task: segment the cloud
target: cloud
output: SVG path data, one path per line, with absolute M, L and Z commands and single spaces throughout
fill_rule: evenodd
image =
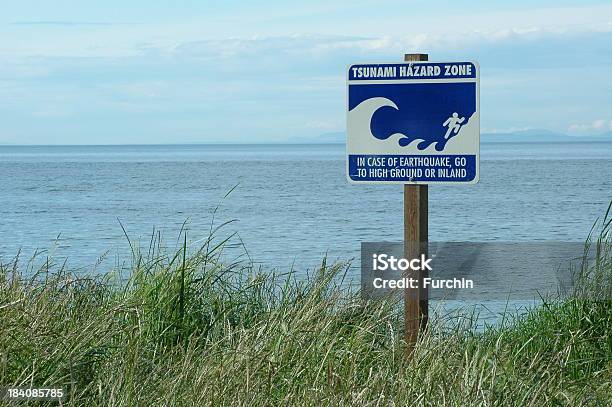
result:
M 40 21 L 17 21 L 10 23 L 10 25 L 17 26 L 50 26 L 67 27 L 90 26 L 106 26 L 119 25 L 130 24 L 128 23 L 105 22 L 99 21 L 63 21 L 45 20 Z
M 603 133 L 610 131 L 612 131 L 612 119 L 598 119 L 589 123 L 571 124 L 568 128 L 568 132 L 572 134 L 579 135 L 589 135 Z
M 524 22 L 506 21 L 493 28 L 475 24 L 438 24 L 431 29 L 410 25 L 402 32 L 370 28 L 367 32 L 387 35 L 360 35 L 360 30 L 333 29 L 348 35 L 298 33 L 286 36 L 289 31 L 237 30 L 228 34 L 201 27 L 180 31 L 172 25 L 155 24 L 106 28 L 99 26 L 120 24 L 103 21 L 103 15 L 99 21 L 20 21 L 12 24 L 26 26 L 39 35 L 23 36 L 25 28 L 6 28 L 7 32 L 24 41 L 5 41 L 11 47 L 0 52 L 0 88 L 4 96 L 0 100 L 3 131 L 7 134 L 29 134 L 34 141 L 50 132 L 71 142 L 87 136 L 100 142 L 111 140 L 121 142 L 121 134 L 150 134 L 152 138 L 187 134 L 195 141 L 223 137 L 282 138 L 288 134 L 308 135 L 339 130 L 344 127 L 345 70 L 349 63 L 375 61 L 400 61 L 405 52 L 425 51 L 435 60 L 475 59 L 481 63 L 483 127 L 492 133 L 541 128 L 584 134 L 611 130 L 610 120 L 583 121 L 609 116 L 610 102 L 608 89 L 603 86 L 612 65 L 612 54 L 605 52 L 612 41 L 612 25 L 608 23 L 552 27 L 533 21 Z M 43 28 L 85 26 L 82 30 Z M 126 138 L 136 143 L 136 135 Z M 250 35 L 252 31 L 267 35 Z
M 358 48 L 381 40 L 371 38 L 343 36 L 296 34 L 297 35 L 268 37 L 257 36 L 238 38 L 229 38 L 213 40 L 194 41 L 182 43 L 170 50 L 174 55 L 182 57 L 205 58 L 218 57 L 222 58 L 237 57 L 242 58 L 252 56 L 263 56 L 273 54 L 279 56 L 279 54 L 294 55 L 305 52 L 309 54 L 330 51 L 340 48 Z
M 555 27 L 521 27 L 490 30 L 471 30 L 430 33 L 416 33 L 400 36 L 386 36 L 374 37 L 300 34 L 288 36 L 258 36 L 184 42 L 164 52 L 180 58 L 216 59 L 247 58 L 253 57 L 262 58 L 269 56 L 289 58 L 295 60 L 316 59 L 363 58 L 371 59 L 378 57 L 397 56 L 404 52 L 426 50 L 435 53 L 456 53 L 468 50 L 494 50 L 501 46 L 517 49 L 524 47 L 541 49 L 542 44 L 557 45 L 561 46 L 565 42 L 581 42 L 593 39 L 608 40 L 612 31 L 612 22 L 585 27 L 581 26 Z M 550 55 L 554 55 L 558 52 L 554 51 Z

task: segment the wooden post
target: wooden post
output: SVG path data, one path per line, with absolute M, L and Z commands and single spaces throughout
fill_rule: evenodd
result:
M 427 256 L 428 228 L 428 185 L 404 185 L 404 256 L 408 259 L 420 257 L 421 253 Z M 418 278 L 420 289 L 405 288 L 404 296 L 405 340 L 409 347 L 408 351 L 411 352 L 417 340 L 419 330 L 423 330 L 426 326 L 428 318 L 428 299 L 427 290 L 423 288 L 423 278 L 427 277 L 427 272 L 410 271 L 406 277 Z M 412 61 L 428 61 L 428 54 L 405 54 L 404 60 L 407 62 Z

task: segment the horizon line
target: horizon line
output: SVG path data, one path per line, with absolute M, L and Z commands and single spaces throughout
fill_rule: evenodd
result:
M 111 143 L 107 144 L 6 144 L 0 143 L 0 147 L 121 147 L 174 146 L 230 146 L 285 145 L 307 146 L 338 145 L 346 145 L 346 142 L 334 141 L 336 142 L 252 142 L 248 143 L 238 142 L 224 142 L 174 143 L 137 143 L 115 144 Z M 589 136 L 578 137 L 574 140 L 537 140 L 533 141 L 519 140 L 505 140 L 501 141 L 481 140 L 481 144 L 544 144 L 567 143 L 573 144 L 586 141 L 577 138 L 585 139 Z M 610 143 L 612 140 L 608 139 L 594 140 L 585 140 L 591 143 Z

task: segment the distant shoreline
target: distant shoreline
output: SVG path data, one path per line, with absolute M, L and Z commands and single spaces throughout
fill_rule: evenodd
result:
M 4 144 L 0 143 L 0 147 L 32 147 L 58 148 L 61 147 L 140 147 L 191 146 L 345 146 L 345 142 L 271 142 L 251 143 L 229 142 L 204 142 L 200 143 L 162 143 L 140 144 Z M 560 140 L 548 141 L 536 140 L 532 141 L 526 140 L 499 140 L 481 139 L 481 144 L 581 144 L 585 143 L 604 144 L 612 143 L 612 140 L 605 139 L 605 140 L 589 138 L 578 140 Z

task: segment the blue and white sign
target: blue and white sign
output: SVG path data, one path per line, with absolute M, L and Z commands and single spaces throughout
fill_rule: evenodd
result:
M 479 179 L 480 120 L 479 113 L 479 68 L 476 62 L 412 62 L 404 63 L 351 65 L 348 70 L 347 169 L 347 178 L 354 183 L 449 184 L 475 184 Z

